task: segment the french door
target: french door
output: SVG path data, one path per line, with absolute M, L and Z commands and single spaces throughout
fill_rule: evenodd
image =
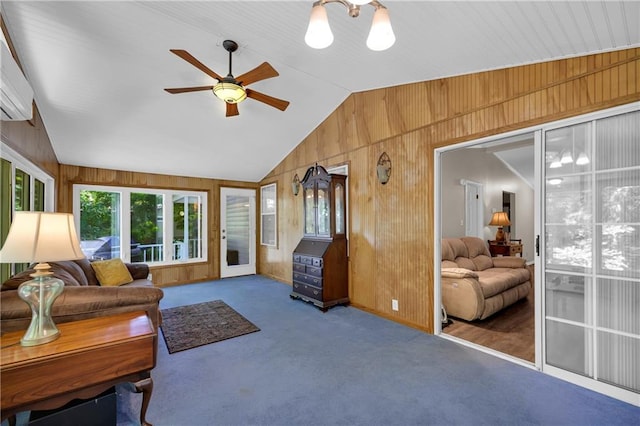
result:
M 256 195 L 255 190 L 249 189 L 227 188 L 221 188 L 220 237 L 220 249 L 221 257 L 220 261 L 222 278 L 235 276 L 256 274 L 256 232 L 255 205 Z
M 629 111 L 544 130 L 543 243 L 542 259 L 544 282 L 543 321 L 544 369 L 565 378 L 636 404 L 640 402 L 640 113 L 637 109 Z

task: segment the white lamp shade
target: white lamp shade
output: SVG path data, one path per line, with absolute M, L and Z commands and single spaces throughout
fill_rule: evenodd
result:
M 305 35 L 305 41 L 308 46 L 317 49 L 322 49 L 327 47 L 332 44 L 334 37 L 330 28 L 325 7 L 321 5 L 314 5 L 312 10 L 307 31 Z
M 382 51 L 388 49 L 394 44 L 396 39 L 390 22 L 388 10 L 382 7 L 376 10 L 374 14 L 370 32 L 367 39 L 367 47 L 372 50 L 377 51 Z
M 367 4 L 371 2 L 371 0 L 350 0 L 351 3 L 359 6 Z
M 4 245 L 0 251 L 0 263 L 31 262 L 42 262 L 81 259 L 85 257 L 81 249 L 75 228 L 73 215 L 65 213 L 37 212 L 16 212 Z

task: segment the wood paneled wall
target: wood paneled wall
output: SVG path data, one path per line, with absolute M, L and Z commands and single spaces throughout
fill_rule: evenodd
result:
M 3 142 L 11 148 L 43 170 L 56 180 L 56 186 L 58 183 L 58 162 L 42 120 L 37 108 L 34 107 L 34 118 L 29 121 L 3 121 L 0 126 L 1 137 Z
M 316 162 L 326 167 L 344 163 L 349 163 L 349 228 L 350 234 L 349 289 L 353 305 L 433 333 L 434 255 L 434 149 L 461 142 L 553 121 L 640 100 L 640 48 L 619 51 L 447 78 L 353 94 L 322 123 L 267 176 L 263 183 L 278 182 L 279 244 L 277 248 L 259 247 L 259 272 L 289 283 L 292 279 L 291 253 L 302 236 L 302 198 L 292 196 L 290 185 L 295 173 L 302 177 L 305 170 Z M 375 178 L 377 158 L 386 150 L 392 162 L 392 175 L 388 184 L 380 185 Z M 399 312 L 391 311 L 391 298 L 399 300 Z
M 58 194 L 58 210 L 62 212 L 72 212 L 73 206 L 73 185 L 78 184 L 118 186 L 142 188 L 173 189 L 189 191 L 203 191 L 208 193 L 208 223 L 209 227 L 208 244 L 208 262 L 151 267 L 154 284 L 159 287 L 179 284 L 216 279 L 220 278 L 220 244 L 219 240 L 220 232 L 220 187 L 230 187 L 258 189 L 258 184 L 231 181 L 142 173 L 64 165 L 60 165 L 60 182 Z

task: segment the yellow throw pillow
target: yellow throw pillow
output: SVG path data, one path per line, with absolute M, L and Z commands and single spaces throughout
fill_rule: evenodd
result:
M 91 264 L 96 274 L 98 280 L 101 286 L 118 286 L 132 282 L 133 279 L 128 269 L 121 259 L 117 258 L 109 260 L 92 262 Z

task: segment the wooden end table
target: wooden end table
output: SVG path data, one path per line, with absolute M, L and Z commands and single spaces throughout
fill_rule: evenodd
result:
M 498 243 L 495 241 L 489 241 L 489 250 L 493 258 L 499 255 L 508 256 L 515 256 L 519 254 L 522 258 L 523 247 L 521 243 L 512 242 L 506 243 Z
M 10 332 L 0 336 L 0 348 L 1 418 L 15 421 L 15 414 L 22 411 L 55 409 L 76 398 L 85 399 L 95 397 L 114 385 L 125 382 L 132 382 L 137 392 L 143 392 L 143 398 L 140 417 L 142 425 L 150 425 L 145 418 L 153 387 L 150 371 L 155 367 L 157 351 L 157 334 L 145 312 L 132 312 L 59 324 L 61 335 L 57 340 L 43 345 L 24 347 L 19 343 L 24 331 Z

